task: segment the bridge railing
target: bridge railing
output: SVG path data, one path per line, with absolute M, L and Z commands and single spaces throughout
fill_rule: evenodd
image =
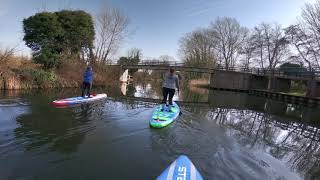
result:
M 184 66 L 185 64 L 186 63 L 175 61 L 160 61 L 148 60 L 144 60 L 138 63 L 140 64 L 137 65 L 148 65 L 153 66 L 151 65 L 160 66 Z
M 302 70 L 298 70 L 297 72 L 297 68 L 288 68 L 282 69 L 278 68 L 271 70 L 267 68 L 249 68 L 245 66 L 233 66 L 227 67 L 220 65 L 214 66 L 216 67 L 198 66 L 189 66 L 182 62 L 174 61 L 160 61 L 148 60 L 144 60 L 135 65 L 142 66 L 163 66 L 167 67 L 171 66 L 178 67 L 192 68 L 205 69 L 213 70 L 228 71 L 237 72 L 248 73 L 263 76 L 273 75 L 278 76 L 287 76 L 301 78 L 320 78 L 320 69 L 312 69 L 312 71 Z
M 214 70 L 214 68 L 213 67 L 209 67 L 206 65 L 189 65 L 185 63 L 177 61 L 163 61 L 145 60 L 140 62 L 136 65 L 145 66 L 161 66 L 170 67 L 168 66 L 175 67 L 181 67 L 190 68 L 194 68 L 209 69 Z
M 255 74 L 253 75 L 267 76 L 272 75 L 276 76 L 280 76 L 284 77 L 286 76 L 290 77 L 305 78 L 320 78 L 320 69 L 312 69 L 312 71 L 302 70 L 297 70 L 297 68 L 286 68 L 282 69 L 278 68 L 271 70 L 267 68 L 250 68 L 243 66 L 237 66 L 227 67 L 219 65 L 215 67 L 214 70 L 227 71 L 237 72 Z
M 252 69 L 252 74 L 254 74 L 264 76 L 273 75 L 278 76 L 282 76 L 282 77 L 286 76 L 290 77 L 305 78 L 316 78 L 320 77 L 320 71 L 292 71 L 294 70 L 293 68 L 291 72 L 289 69 L 284 70 L 280 69 L 271 70 L 267 69 L 257 68 L 256 69 Z

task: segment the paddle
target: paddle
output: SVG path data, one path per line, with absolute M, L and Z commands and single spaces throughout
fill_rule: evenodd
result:
M 180 108 L 179 116 L 183 115 L 182 114 L 182 112 Z M 178 103 L 177 104 L 181 107 Z

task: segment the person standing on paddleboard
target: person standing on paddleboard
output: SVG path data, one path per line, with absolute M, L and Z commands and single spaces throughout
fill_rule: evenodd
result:
M 93 74 L 92 67 L 88 66 L 85 71 L 83 77 L 82 92 L 82 97 L 86 97 L 84 96 L 87 95 L 89 99 L 90 96 L 90 92 L 92 85 L 93 78 Z M 87 90 L 87 94 L 86 92 Z
M 167 106 L 167 100 L 169 95 L 169 111 L 171 111 L 171 107 L 173 104 L 173 97 L 175 93 L 176 88 L 177 89 L 179 93 L 180 88 L 179 83 L 179 79 L 178 75 L 175 74 L 175 70 L 172 68 L 170 68 L 168 73 L 165 74 L 162 86 L 163 88 L 163 94 L 162 107 L 161 111 L 164 111 L 166 104 Z

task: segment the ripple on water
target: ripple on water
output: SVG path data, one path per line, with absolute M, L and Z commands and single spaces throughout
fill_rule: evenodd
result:
M 2 98 L 4 99 L 0 99 L 0 116 L 1 114 L 0 123 L 0 157 L 6 156 L 9 153 L 11 153 L 18 149 L 19 145 L 21 142 L 16 140 L 14 131 L 18 126 L 16 119 L 20 116 L 29 112 L 29 108 L 28 105 L 30 104 L 27 100 L 20 98 Z
M 0 107 L 10 107 L 23 106 L 27 106 L 31 104 L 26 100 L 22 98 L 3 98 L 1 99 L 0 100 Z
M 207 112 L 203 109 L 199 112 L 191 112 L 182 106 L 183 114 L 176 122 L 163 129 L 149 129 L 148 119 L 152 112 L 152 107 L 131 103 L 116 102 L 111 100 L 101 103 L 95 103 L 61 109 L 46 109 L 46 105 L 32 104 L 32 114 L 26 118 L 18 119 L 21 114 L 28 112 L 28 101 L 14 99 L 0 101 L 0 109 L 0 157 L 12 162 L 12 157 L 18 157 L 20 162 L 7 167 L 13 170 L 24 168 L 29 171 L 23 172 L 15 171 L 20 175 L 26 177 L 42 172 L 48 172 L 65 177 L 69 175 L 72 177 L 81 176 L 85 173 L 100 173 L 101 177 L 111 174 L 114 178 L 125 173 L 133 176 L 135 180 L 137 176 L 154 177 L 179 155 L 184 154 L 189 156 L 203 176 L 208 179 L 296 179 L 287 166 L 267 153 L 264 147 L 256 150 L 241 141 L 251 142 L 252 137 L 247 137 L 245 133 L 239 133 L 237 127 L 211 120 L 206 117 Z M 243 118 L 236 113 L 225 113 L 224 121 L 233 122 L 238 126 L 251 120 L 238 121 Z M 21 150 L 21 156 L 16 156 L 15 152 L 19 151 L 19 147 L 25 147 L 25 151 Z M 12 126 L 7 126 L 1 133 L 2 124 L 8 125 L 11 121 Z M 65 170 L 71 167 L 75 168 L 66 173 Z M 87 162 L 88 167 L 78 162 Z M 17 119 L 24 122 L 17 125 Z M 243 130 L 252 126 L 244 126 Z M 134 171 L 141 173 L 136 176 Z M 219 115 L 215 111 L 212 115 Z M 28 165 L 32 159 L 32 166 Z M 42 177 L 48 174 L 44 173 Z

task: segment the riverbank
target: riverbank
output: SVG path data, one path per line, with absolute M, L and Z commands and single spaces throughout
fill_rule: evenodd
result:
M 193 92 L 201 94 L 205 94 L 208 93 L 209 89 L 205 87 L 208 87 L 209 85 L 208 86 L 209 82 L 208 79 L 202 78 L 204 79 L 195 79 L 189 80 L 188 85 L 190 90 Z
M 190 80 L 189 83 L 189 87 L 192 89 L 211 89 L 221 91 L 225 91 L 240 92 L 247 93 L 250 95 L 258 96 L 276 100 L 289 103 L 302 105 L 307 106 L 320 106 L 320 98 L 313 98 L 305 96 L 305 93 L 297 92 L 286 93 L 280 92 L 275 92 L 264 90 L 257 89 L 243 90 L 220 88 L 213 88 L 209 86 L 208 80 L 204 79 L 196 79 L 194 80 Z
M 220 88 L 215 88 L 209 87 L 208 89 L 216 90 L 221 91 L 239 92 L 246 93 L 250 95 L 263 97 L 283 102 L 301 105 L 313 107 L 320 106 L 320 98 L 313 98 L 304 96 L 294 95 L 289 93 L 275 92 L 264 90 L 255 89 L 245 90 L 228 89 Z
M 1 62 L 0 67 L 0 89 L 5 90 L 35 89 L 58 88 L 71 88 L 80 87 L 82 83 L 82 75 L 85 69 L 86 65 L 85 63 L 77 61 L 68 61 L 61 64 L 60 68 L 53 70 L 44 70 L 41 66 L 34 63 L 29 59 L 25 58 L 12 58 L 4 62 Z M 119 74 L 119 69 L 116 67 L 111 67 L 96 63 L 92 65 L 94 72 L 94 77 L 93 86 L 104 86 L 116 83 L 118 82 Z

